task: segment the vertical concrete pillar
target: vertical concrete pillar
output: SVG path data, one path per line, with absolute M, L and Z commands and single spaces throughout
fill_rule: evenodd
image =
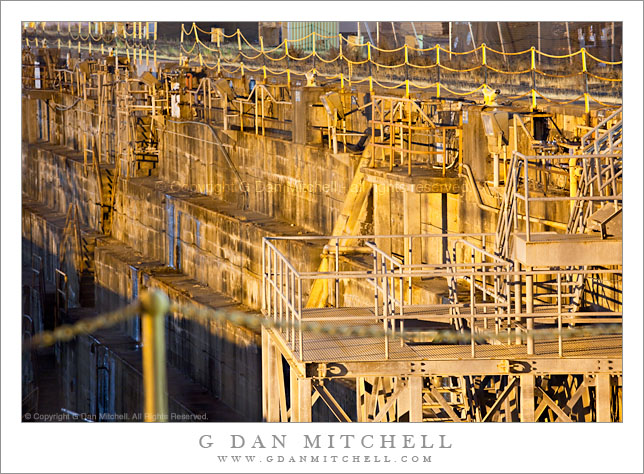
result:
M 598 374 L 596 377 L 596 422 L 611 422 L 611 378 L 610 374 Z
M 423 376 L 411 376 L 409 379 L 409 422 L 422 422 L 423 415 L 422 408 L 423 392 L 422 394 L 423 382 Z
M 404 234 L 421 234 L 421 194 L 416 192 L 404 191 L 404 216 L 403 221 Z M 421 239 L 412 239 L 411 248 L 412 253 L 411 264 L 417 264 L 421 263 Z M 404 256 L 405 260 L 409 254 L 409 239 L 404 239 Z
M 302 88 L 298 87 L 292 87 L 293 97 L 293 116 L 292 125 L 293 129 L 292 132 L 293 142 L 296 144 L 306 144 L 307 124 L 307 110 Z
M 533 373 L 520 375 L 520 408 L 521 422 L 535 422 L 535 408 L 534 393 L 535 377 Z
M 386 235 L 391 234 L 391 214 L 390 210 L 391 202 L 391 196 L 390 187 L 384 184 L 376 183 L 373 188 L 374 192 L 374 233 L 377 235 Z M 376 238 L 376 243 L 383 251 L 389 254 L 391 253 L 391 239 L 380 239 Z

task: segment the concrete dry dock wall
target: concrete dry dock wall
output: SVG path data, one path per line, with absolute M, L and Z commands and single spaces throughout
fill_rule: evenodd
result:
M 100 196 L 99 185 L 94 169 L 90 166 L 84 171 L 83 154 L 69 148 L 44 142 L 31 144 L 23 143 L 22 178 L 23 193 L 33 199 L 44 203 L 54 211 L 65 214 L 74 203 L 78 206 L 78 212 L 81 224 L 92 229 L 98 229 L 100 217 Z
M 120 182 L 113 227 L 114 237 L 146 256 L 165 263 L 204 284 L 251 308 L 259 309 L 261 305 L 261 277 L 262 255 L 261 243 L 264 236 L 274 236 L 293 233 L 307 233 L 303 229 L 252 211 L 243 211 L 222 201 L 190 191 L 179 190 L 165 182 L 151 178 L 138 178 Z M 285 250 L 308 268 L 311 263 L 317 267 L 321 247 L 303 242 L 294 244 L 294 248 Z
M 171 314 L 167 319 L 168 360 L 173 365 L 208 389 L 214 395 L 249 421 L 261 421 L 261 335 L 247 329 L 238 327 L 227 321 L 212 321 L 206 326 L 183 318 L 178 314 Z M 191 279 L 179 274 L 168 273 L 153 275 L 146 280 L 150 288 L 158 288 L 164 291 L 174 300 L 183 304 L 194 304 L 206 308 L 213 308 L 239 311 L 243 309 L 233 303 L 228 299 Z
M 261 421 L 261 341 L 259 335 L 252 331 L 238 327 L 225 321 L 212 323 L 207 327 L 184 319 L 178 315 L 169 315 L 166 320 L 168 363 L 198 383 L 247 420 Z M 102 308 L 120 307 L 130 301 L 146 288 L 159 288 L 166 292 L 170 298 L 181 303 L 189 303 L 204 307 L 242 311 L 247 311 L 219 293 L 175 270 L 170 269 L 113 239 L 105 239 L 96 247 L 97 305 Z M 140 338 L 140 328 L 134 320 L 124 328 L 134 340 Z
M 217 140 L 209 127 L 193 123 L 181 124 L 168 122 L 166 130 L 162 134 L 162 152 L 159 169 L 159 178 L 167 182 L 241 206 L 246 199 L 248 209 L 292 223 L 312 232 L 327 234 L 331 231 L 350 185 L 359 157 L 346 154 L 333 154 L 325 147 L 297 144 L 281 139 L 256 135 L 252 132 L 224 131 L 218 129 L 216 133 L 230 157 L 233 166 L 225 159 L 217 144 Z M 247 199 L 242 190 L 246 190 Z
M 77 271 L 69 243 L 63 247 L 63 231 L 65 224 L 65 215 L 55 212 L 39 203 L 23 197 L 22 220 L 22 241 L 23 273 L 23 283 L 33 287 L 31 294 L 33 306 L 29 308 L 37 330 L 43 328 L 43 311 L 51 314 L 54 308 L 37 308 L 42 303 L 53 302 L 56 280 L 56 269 L 60 270 L 68 276 L 67 287 L 67 305 L 72 308 L 78 306 L 79 302 L 80 288 Z M 42 265 L 42 273 L 45 292 L 52 296 L 49 300 L 46 295 L 39 295 L 40 289 L 37 276 L 33 276 L 33 269 L 40 271 L 40 261 Z M 53 322 L 46 321 L 47 328 Z
M 61 392 L 60 401 L 62 407 L 82 415 L 86 419 L 93 421 L 122 421 L 131 422 L 142 421 L 143 389 L 141 358 L 141 349 L 134 340 L 117 331 L 106 330 L 93 335 L 83 335 L 60 347 Z M 168 373 L 169 390 L 168 403 L 169 421 L 239 421 L 244 418 L 235 413 L 222 413 L 226 408 L 205 393 L 196 385 L 184 379 L 176 369 L 169 368 Z

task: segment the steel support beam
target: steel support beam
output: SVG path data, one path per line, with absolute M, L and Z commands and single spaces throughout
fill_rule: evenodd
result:
M 390 360 L 355 362 L 325 362 L 326 371 L 324 378 L 345 378 L 391 376 L 426 376 L 447 375 L 451 376 L 472 375 L 518 375 L 531 373 L 535 375 L 556 374 L 608 374 L 617 375 L 622 373 L 622 358 L 588 358 L 584 359 L 566 358 L 534 358 L 509 360 L 493 359 L 406 361 Z M 318 377 L 318 368 L 322 363 L 308 362 L 304 365 L 307 377 Z

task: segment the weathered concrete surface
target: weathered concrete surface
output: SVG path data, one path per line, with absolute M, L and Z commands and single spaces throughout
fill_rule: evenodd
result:
M 208 327 L 186 320 L 178 315 L 170 315 L 166 321 L 168 362 L 203 386 L 248 420 L 261 420 L 261 403 L 259 387 L 261 383 L 261 359 L 260 354 L 261 338 L 254 332 L 234 325 L 226 321 L 212 322 Z M 105 239 L 96 248 L 97 304 L 102 308 L 113 306 L 120 307 L 146 288 L 159 288 L 166 292 L 172 300 L 212 309 L 222 309 L 248 312 L 247 308 L 237 305 L 228 298 L 179 272 L 140 254 L 131 248 L 113 239 Z M 125 330 L 134 338 L 138 336 L 136 326 L 129 325 Z
M 77 205 L 81 224 L 92 229 L 98 229 L 100 218 L 100 184 L 93 167 L 89 166 L 84 170 L 83 154 L 67 147 L 43 142 L 32 144 L 23 143 L 22 172 L 22 179 L 23 193 L 33 200 L 44 203 L 54 211 L 65 214 L 73 204 Z
M 133 339 L 117 330 L 112 329 L 100 331 L 92 335 L 80 336 L 70 343 L 61 347 L 61 372 L 62 388 L 61 401 L 62 407 L 83 414 L 92 421 L 122 421 L 131 422 L 142 421 L 143 393 L 141 348 Z M 203 387 L 189 379 L 176 368 L 168 365 L 168 400 L 170 421 L 244 421 L 245 418 L 206 392 Z M 83 317 L 90 317 L 94 314 L 87 314 Z
M 119 182 L 113 232 L 114 237 L 142 253 L 181 271 L 192 278 L 254 309 L 259 309 L 261 302 L 262 237 L 288 234 L 309 234 L 304 229 L 253 211 L 243 211 L 230 204 L 212 197 L 185 190 L 178 190 L 163 181 L 152 178 L 137 178 Z M 319 262 L 320 246 L 304 243 L 294 243 L 292 249 L 283 249 L 298 263 L 307 264 Z
M 222 141 L 241 180 L 237 176 L 216 145 L 217 141 L 208 127 L 192 123 L 178 124 L 169 122 L 163 136 L 159 177 L 168 183 L 203 194 L 214 196 L 240 207 L 244 202 L 244 188 L 247 193 L 247 208 L 292 223 L 304 229 L 324 235 L 330 232 L 343 202 L 358 162 L 358 157 L 348 161 L 331 153 L 325 147 L 297 144 L 286 140 L 237 131 L 216 132 Z

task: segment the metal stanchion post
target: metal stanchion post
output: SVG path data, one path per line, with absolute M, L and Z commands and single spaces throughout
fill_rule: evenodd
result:
M 166 294 L 158 290 L 146 292 L 141 295 L 142 313 L 142 341 L 144 400 L 144 422 L 163 422 L 168 420 L 167 382 L 166 369 L 165 326 L 165 316 L 169 307 L 169 300 Z

